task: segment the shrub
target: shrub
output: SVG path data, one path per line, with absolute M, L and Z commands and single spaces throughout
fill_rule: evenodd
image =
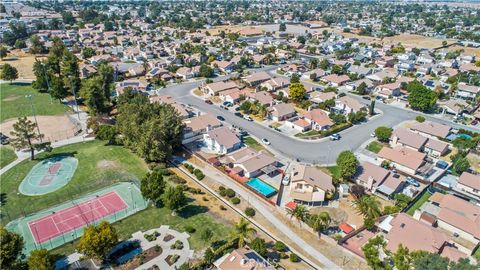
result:
M 236 194 L 235 191 L 229 188 L 226 190 L 226 197 L 227 195 L 230 199 L 231 198 L 235 197 Z
M 197 230 L 193 227 L 194 226 L 188 225 L 185 227 L 185 231 L 191 234 L 192 233 L 193 233 Z
M 277 241 L 277 243 L 276 241 L 273 247 L 274 250 L 281 252 L 285 252 L 287 250 L 287 246 L 282 242 L 281 241 Z
M 198 180 L 202 180 L 205 176 L 203 172 L 202 171 L 198 169 L 194 169 L 194 172 L 193 172 L 196 177 Z
M 155 231 L 153 233 L 149 234 L 144 234 L 145 239 L 146 239 L 150 242 L 155 241 L 159 235 L 159 233 Z
M 375 135 L 380 142 L 389 142 L 390 136 L 391 138 L 392 132 L 393 131 L 391 128 L 383 126 L 379 126 L 381 127 L 376 128 L 374 134 L 375 132 Z
M 293 262 L 299 262 L 300 260 L 299 256 L 297 254 L 293 253 L 291 253 L 289 257 L 290 261 Z
M 231 200 L 232 203 L 236 205 L 240 203 L 240 199 L 237 197 L 233 197 Z
M 176 175 L 173 175 L 171 176 L 167 179 L 173 183 L 178 184 L 183 184 L 187 183 L 187 181 L 181 177 L 180 177 Z
M 224 206 L 222 205 L 221 204 L 219 208 L 221 208 L 219 209 L 224 211 L 228 209 Z
M 284 252 L 280 252 L 279 256 L 280 256 L 281 259 L 287 259 L 289 256 Z
M 175 240 L 177 241 L 173 244 L 171 246 L 172 249 L 183 249 L 183 242 L 179 241 L 181 240 Z
M 423 123 L 425 121 L 425 117 L 424 117 L 420 115 L 417 115 L 419 116 L 415 116 L 417 117 L 415 118 L 417 122 Z
M 226 191 L 224 188 L 223 190 L 220 190 L 219 194 L 221 195 L 219 196 L 225 197 L 227 192 Z
M 254 209 L 250 207 L 249 207 L 245 209 L 245 213 L 248 217 L 252 217 L 255 216 L 256 213 Z
M 220 186 L 219 189 L 219 191 L 225 190 L 225 187 L 224 186 Z
M 208 198 L 204 196 L 203 198 L 202 196 L 202 200 L 206 202 L 210 200 Z

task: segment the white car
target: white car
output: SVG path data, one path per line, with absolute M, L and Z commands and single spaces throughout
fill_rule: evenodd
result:
M 333 134 L 329 136 L 330 140 L 334 141 L 339 140 L 340 140 L 341 136 L 337 133 L 338 134 Z
M 243 117 L 244 119 L 249 121 L 253 121 L 253 119 L 248 115 L 244 114 Z
M 282 180 L 282 184 L 286 186 L 289 185 L 290 179 L 289 175 L 286 175 Z
M 270 145 L 271 143 L 267 140 L 269 139 L 263 138 L 262 141 L 262 143 L 266 145 Z

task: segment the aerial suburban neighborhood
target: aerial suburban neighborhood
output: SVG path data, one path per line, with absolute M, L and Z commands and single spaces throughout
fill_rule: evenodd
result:
M 321 269 L 474 270 L 480 267 L 480 5 L 476 0 L 429 1 L 252 0 L 236 1 L 109 1 L 38 1 L 4 0 L 0 5 L 0 269 L 12 270 L 81 269 L 135 269 L 220 270 Z

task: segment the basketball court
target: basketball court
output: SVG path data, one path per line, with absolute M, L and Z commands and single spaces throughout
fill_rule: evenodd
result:
M 52 192 L 66 185 L 72 178 L 77 166 L 78 162 L 77 158 L 66 156 L 59 156 L 43 160 L 34 166 L 19 186 L 20 193 L 31 196 L 42 195 Z

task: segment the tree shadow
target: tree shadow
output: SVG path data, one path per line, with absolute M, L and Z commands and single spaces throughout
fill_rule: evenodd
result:
M 0 193 L 0 205 L 2 205 L 6 204 L 7 200 L 7 194 L 5 193 Z
M 37 161 L 41 161 L 49 159 L 54 159 L 54 161 L 58 161 L 62 159 L 63 158 L 69 157 L 73 157 L 79 153 L 77 151 L 73 151 L 71 152 L 53 153 L 47 154 L 44 156 L 36 158 Z
M 185 206 L 179 211 L 178 216 L 187 219 L 196 215 L 208 212 L 209 209 L 207 207 L 203 206 L 189 204 Z
M 25 82 L 11 82 L 13 83 L 9 83 L 9 85 L 22 86 L 26 86 L 31 85 L 31 83 Z

